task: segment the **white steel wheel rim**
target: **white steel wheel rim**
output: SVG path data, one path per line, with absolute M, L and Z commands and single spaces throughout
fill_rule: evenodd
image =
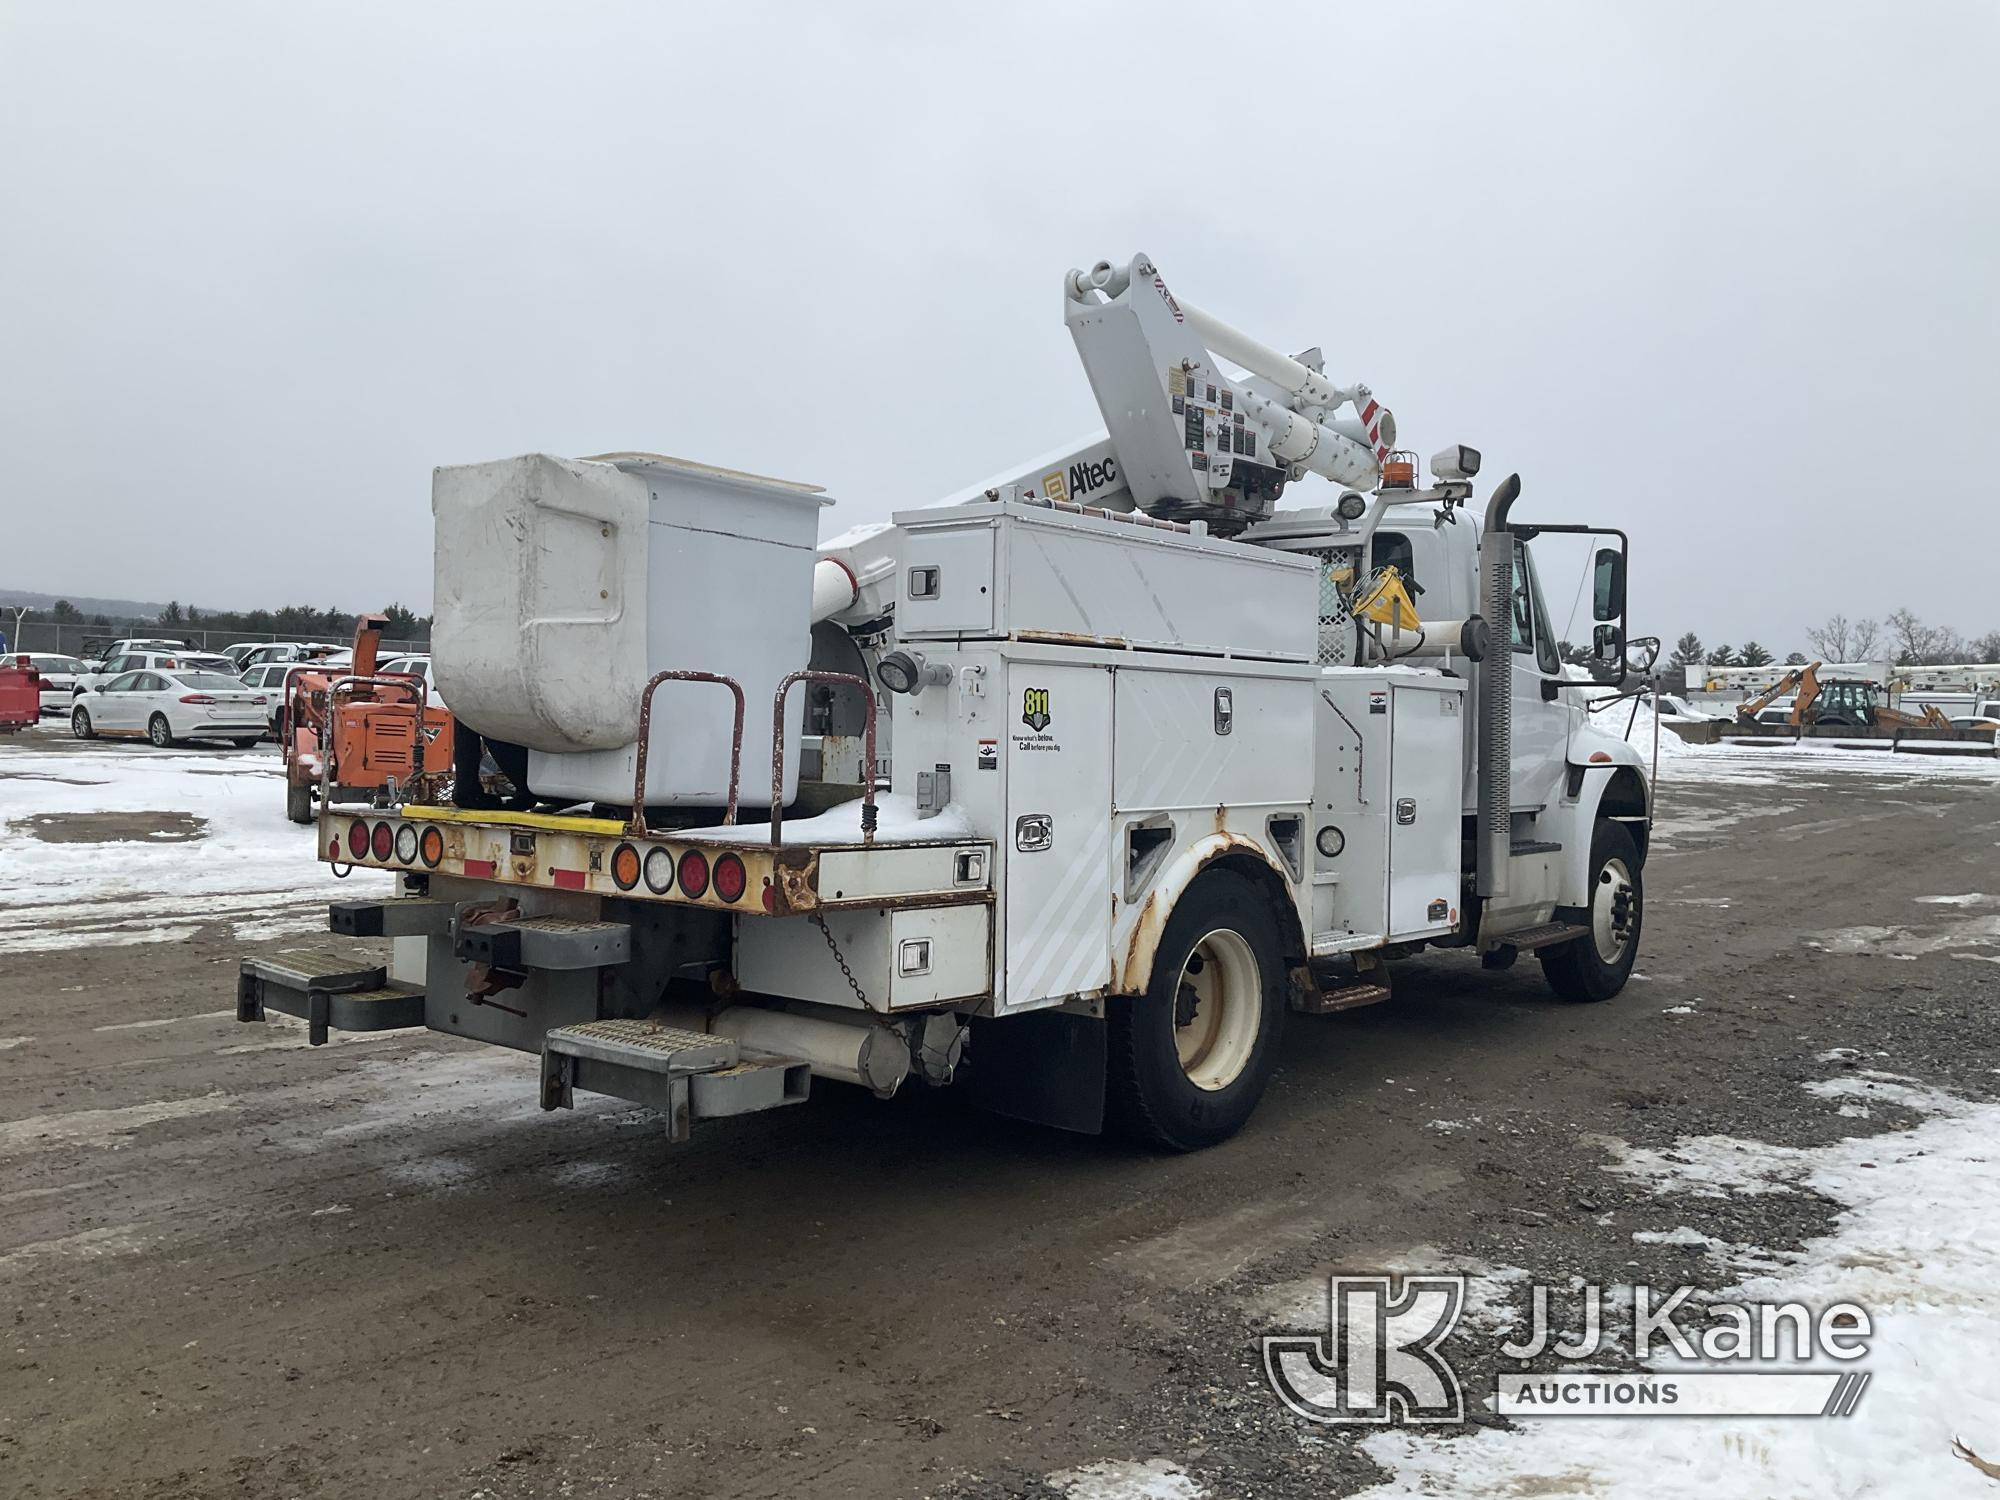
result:
M 1591 908 L 1593 940 L 1599 957 L 1607 965 L 1617 964 L 1629 942 L 1634 886 L 1629 868 L 1621 859 L 1611 858 L 1600 870 Z M 1622 929 L 1619 922 L 1619 907 L 1625 904 L 1627 915 Z
M 1256 957 L 1245 937 L 1231 929 L 1216 929 L 1196 942 L 1179 976 L 1174 1003 L 1174 1037 L 1178 1061 L 1188 1080 L 1208 1092 L 1224 1089 L 1240 1077 L 1248 1065 L 1261 1026 L 1262 988 Z

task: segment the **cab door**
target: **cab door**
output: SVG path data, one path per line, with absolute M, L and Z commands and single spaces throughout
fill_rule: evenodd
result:
M 1509 641 L 1516 654 L 1512 679 L 1512 808 L 1518 811 L 1550 807 L 1559 799 L 1563 783 L 1570 716 L 1569 708 L 1559 697 L 1553 702 L 1544 696 L 1545 683 L 1562 681 L 1561 662 L 1533 566 L 1532 548 L 1518 539 L 1514 545 L 1514 588 L 1510 617 Z

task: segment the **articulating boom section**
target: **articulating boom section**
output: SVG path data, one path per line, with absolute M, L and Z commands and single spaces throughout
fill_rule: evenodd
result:
M 1313 350 L 1303 360 L 1287 357 L 1175 297 L 1149 258 L 1141 254 L 1121 269 L 1104 262 L 1064 278 L 1065 317 L 1110 434 L 1123 481 L 1137 507 L 1162 519 L 1206 521 L 1217 533 L 1230 534 L 1270 515 L 1286 482 L 1313 472 L 1349 488 L 1374 489 L 1396 437 L 1393 419 L 1363 385 L 1337 387 L 1324 378 Z M 1220 359 L 1249 371 L 1246 379 L 1225 374 Z M 1340 419 L 1332 413 L 1351 404 L 1356 415 Z

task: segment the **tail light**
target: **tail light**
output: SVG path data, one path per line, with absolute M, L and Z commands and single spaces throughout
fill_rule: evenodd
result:
M 442 861 L 444 850 L 444 841 L 440 830 L 434 827 L 425 829 L 421 836 L 419 852 L 423 863 L 428 867 L 434 868 Z
M 733 904 L 743 897 L 747 884 L 747 874 L 741 859 L 733 853 L 725 853 L 716 860 L 713 871 L 713 880 L 715 892 L 722 901 Z
M 689 850 L 681 856 L 676 874 L 683 893 L 691 898 L 699 898 L 708 890 L 710 873 L 707 857 L 700 850 Z
M 671 889 L 674 877 L 674 860 L 670 851 L 662 847 L 654 847 L 647 852 L 643 864 L 643 875 L 649 890 L 656 894 L 665 894 Z
M 178 701 L 184 704 L 199 705 L 214 705 L 219 701 L 212 696 L 205 694 L 193 694 L 182 696 Z
M 629 891 L 636 887 L 641 877 L 641 858 L 636 848 L 628 843 L 622 843 L 615 848 L 611 863 L 611 872 L 618 889 Z
M 365 858 L 369 852 L 370 840 L 368 825 L 364 821 L 356 820 L 350 826 L 347 836 L 347 843 L 350 856 L 355 859 Z
M 372 834 L 371 846 L 375 859 L 387 861 L 393 852 L 394 832 L 389 824 L 382 822 L 375 825 Z
M 418 855 L 419 842 L 417 830 L 414 825 L 404 823 L 395 832 L 395 846 L 396 856 L 399 861 L 406 864 L 414 863 Z

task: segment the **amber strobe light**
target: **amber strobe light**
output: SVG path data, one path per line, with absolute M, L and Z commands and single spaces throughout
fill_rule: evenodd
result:
M 422 861 L 427 867 L 435 868 L 442 861 L 444 850 L 444 841 L 441 831 L 433 826 L 423 831 L 420 841 L 420 853 Z
M 611 862 L 611 871 L 615 882 L 620 890 L 631 890 L 638 884 L 641 877 L 641 858 L 636 848 L 628 843 L 621 843 L 615 848 Z

